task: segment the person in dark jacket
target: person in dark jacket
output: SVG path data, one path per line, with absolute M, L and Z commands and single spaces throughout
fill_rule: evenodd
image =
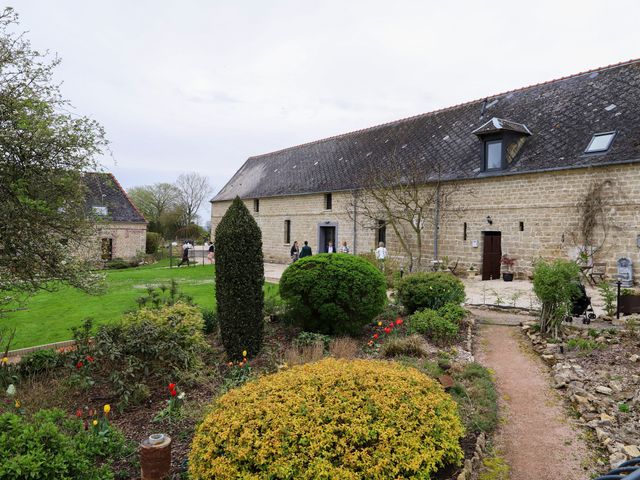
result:
M 299 257 L 302 258 L 309 256 L 312 256 L 312 252 L 311 248 L 308 244 L 308 241 L 304 241 L 304 244 L 301 250 Z
M 292 263 L 298 260 L 300 256 L 300 249 L 299 245 L 297 241 L 294 241 L 290 251 L 290 255 Z

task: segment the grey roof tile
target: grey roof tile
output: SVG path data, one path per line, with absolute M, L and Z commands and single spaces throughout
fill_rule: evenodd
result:
M 392 159 L 401 162 L 411 158 L 435 160 L 441 164 L 444 177 L 450 179 L 469 179 L 492 175 L 502 175 L 640 161 L 640 60 L 634 60 L 505 93 L 405 119 L 249 158 L 212 201 L 230 200 L 238 194 L 242 199 L 358 189 L 364 183 L 359 173 L 373 166 L 381 168 Z M 518 124 L 525 125 L 531 133 L 514 159 L 506 169 L 497 173 L 480 172 L 481 142 L 472 132 L 494 118 L 508 119 L 513 129 Z M 594 132 L 616 131 L 617 135 L 610 149 L 602 154 L 583 154 Z M 484 103 L 484 117 L 480 117 Z
M 86 208 L 88 214 L 93 214 L 93 207 L 106 207 L 107 211 L 106 219 L 115 222 L 140 223 L 147 223 L 144 217 L 131 201 L 125 191 L 113 175 L 109 173 L 93 172 L 88 172 L 83 175 L 83 181 L 86 187 Z

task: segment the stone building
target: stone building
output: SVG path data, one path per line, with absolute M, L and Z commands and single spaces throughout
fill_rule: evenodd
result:
M 87 214 L 96 218 L 96 231 L 82 255 L 91 260 L 110 260 L 115 258 L 128 259 L 135 258 L 138 253 L 145 253 L 147 223 L 144 217 L 131 201 L 123 188 L 112 174 L 91 172 L 83 174 L 83 180 L 86 187 L 86 204 Z
M 634 60 L 507 92 L 409 118 L 249 158 L 212 201 L 212 234 L 233 197 L 239 196 L 252 211 L 263 232 L 264 252 L 267 261 L 288 262 L 291 242 L 308 240 L 314 252 L 324 251 L 328 241 L 347 241 L 353 253 L 371 252 L 379 241 L 385 241 L 392 256 L 405 263 L 408 259 L 386 217 L 363 220 L 356 198 L 365 194 L 370 186 L 370 172 L 387 172 L 399 167 L 405 174 L 398 176 L 398 184 L 408 181 L 406 165 L 413 165 L 409 179 L 422 185 L 426 196 L 436 187 L 450 191 L 445 205 L 430 207 L 427 224 L 421 234 L 423 266 L 438 258 L 446 257 L 463 267 L 481 271 L 484 279 L 499 277 L 501 255 L 516 258 L 515 273 L 530 275 L 533 263 L 540 258 L 576 258 L 579 251 L 595 252 L 589 262 L 605 263 L 608 275 L 614 275 L 616 259 L 625 256 L 637 265 L 640 261 L 640 60 Z M 594 210 L 595 225 L 587 235 L 590 245 L 584 242 L 585 211 Z

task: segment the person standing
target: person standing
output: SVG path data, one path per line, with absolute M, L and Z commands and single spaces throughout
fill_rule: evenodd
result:
M 332 241 L 329 241 L 328 244 L 327 249 L 327 253 L 335 253 L 335 248 Z
M 297 241 L 294 241 L 290 251 L 290 255 L 292 263 L 296 262 L 300 257 L 300 249 L 299 245 Z
M 346 253 L 346 254 L 350 253 L 350 251 L 346 241 L 343 241 L 342 245 L 339 249 L 339 252 L 342 253 Z
M 208 252 L 207 257 L 209 261 L 210 265 L 214 263 L 215 252 L 215 248 L 213 243 L 211 243 L 208 248 Z
M 179 267 L 185 263 L 189 266 L 190 266 L 189 261 L 189 249 L 191 245 L 190 244 L 186 239 L 182 247 L 183 249 L 182 257 L 181 261 L 177 266 Z
M 311 248 L 308 244 L 308 241 L 304 241 L 304 244 L 300 252 L 299 258 L 303 258 L 308 256 L 312 256 L 312 252 Z
M 384 272 L 385 265 L 385 261 L 388 256 L 388 252 L 385 246 L 384 242 L 379 242 L 379 246 L 378 247 L 375 251 L 375 255 L 379 265 L 380 270 Z

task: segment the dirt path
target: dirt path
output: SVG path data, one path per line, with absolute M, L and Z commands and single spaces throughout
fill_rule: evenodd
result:
M 501 404 L 502 418 L 495 445 L 510 467 L 510 480 L 583 480 L 590 477 L 584 466 L 591 464 L 589 450 L 580 431 L 574 427 L 557 395 L 550 386 L 545 366 L 523 340 L 517 328 L 497 325 L 481 325 L 478 357 L 479 361 L 495 372 Z

